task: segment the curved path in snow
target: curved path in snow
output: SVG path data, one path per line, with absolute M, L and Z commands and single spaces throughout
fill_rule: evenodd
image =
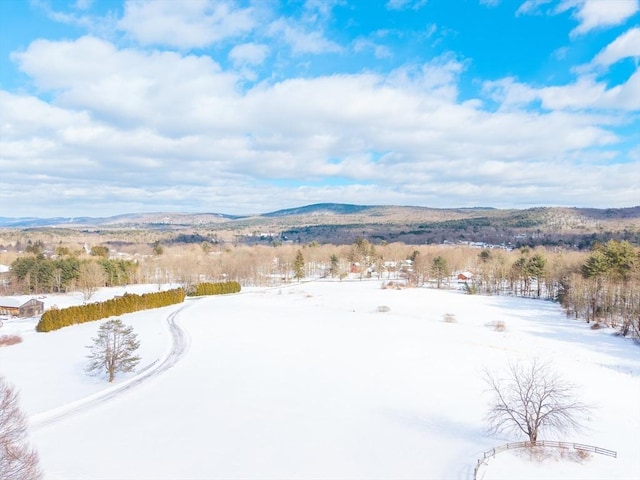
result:
M 29 418 L 30 429 L 36 429 L 56 422 L 79 412 L 84 411 L 106 402 L 125 391 L 129 390 L 173 367 L 186 353 L 190 346 L 190 338 L 185 330 L 180 327 L 176 320 L 179 314 L 190 305 L 188 304 L 194 300 L 187 299 L 185 304 L 169 315 L 166 319 L 171 336 L 172 345 L 168 353 L 145 368 L 134 377 L 120 384 L 111 387 L 84 398 L 42 413 L 36 414 Z

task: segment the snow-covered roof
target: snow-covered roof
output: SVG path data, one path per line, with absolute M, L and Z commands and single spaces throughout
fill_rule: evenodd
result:
M 5 307 L 13 307 L 17 308 L 24 304 L 24 302 L 23 301 L 13 297 L 0 297 L 0 306 Z
M 22 306 L 32 299 L 29 297 L 11 297 L 5 296 L 0 298 L 0 307 L 5 307 L 18 308 Z

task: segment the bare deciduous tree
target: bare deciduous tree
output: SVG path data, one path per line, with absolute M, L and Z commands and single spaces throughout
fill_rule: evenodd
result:
M 502 378 L 485 370 L 485 380 L 493 397 L 486 417 L 492 433 L 507 432 L 524 433 L 534 444 L 542 431 L 560 433 L 570 431 L 580 430 L 580 421 L 591 409 L 577 400 L 575 387 L 561 378 L 546 364 L 534 359 L 527 364 L 517 363 L 510 363 Z
M 27 419 L 19 407 L 18 396 L 14 389 L 4 378 L 0 377 L 0 480 L 37 480 L 42 478 L 42 472 L 39 466 L 39 459 L 36 451 L 29 446 L 27 439 Z
M 101 265 L 93 261 L 89 261 L 81 264 L 77 285 L 82 292 L 85 301 L 88 301 L 99 288 L 105 285 L 106 276 L 104 270 Z
M 85 370 L 91 374 L 98 374 L 106 371 L 109 383 L 113 381 L 117 372 L 130 372 L 136 367 L 141 358 L 133 354 L 139 347 L 139 343 L 137 340 L 137 335 L 133 332 L 133 328 L 122 323 L 121 319 L 114 319 L 108 321 L 100 326 L 97 337 L 93 338 L 93 344 L 86 347 L 91 349 L 91 354 L 87 356 L 89 364 Z

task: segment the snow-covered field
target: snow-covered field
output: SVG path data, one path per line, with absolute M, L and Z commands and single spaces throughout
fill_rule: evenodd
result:
M 640 479 L 640 349 L 630 341 L 566 318 L 558 305 L 548 302 L 505 297 L 468 296 L 459 292 L 428 289 L 381 289 L 380 281 L 346 282 L 317 281 L 277 289 L 245 289 L 242 294 L 189 300 L 180 305 L 120 317 L 134 327 L 142 344 L 139 372 L 122 376 L 112 385 L 84 373 L 86 349 L 101 322 L 75 326 L 44 334 L 34 333 L 35 320 L 6 321 L 0 335 L 20 331 L 24 343 L 0 349 L 0 373 L 20 389 L 22 405 L 32 422 L 31 437 L 50 479 L 471 479 L 476 461 L 487 448 L 524 439 L 488 436 L 483 419 L 488 401 L 481 375 L 484 368 L 496 370 L 511 360 L 536 358 L 552 361 L 557 372 L 579 386 L 582 400 L 595 406 L 584 432 L 554 439 L 589 444 L 618 451 L 618 459 L 594 455 L 581 462 L 553 459 L 539 463 L 513 452 L 501 453 L 480 468 L 479 478 Z M 136 384 L 141 372 L 153 372 L 171 352 L 173 341 L 166 318 L 176 312 L 177 322 L 186 333 L 185 351 L 173 366 Z M 507 329 L 499 333 L 485 324 L 502 320 Z M 70 301 L 67 297 L 45 300 L 63 306 Z M 446 313 L 455 315 L 455 322 L 443 322 Z M 101 400 L 104 391 L 117 392 Z

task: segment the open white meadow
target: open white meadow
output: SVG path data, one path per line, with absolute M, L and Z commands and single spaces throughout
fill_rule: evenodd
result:
M 380 281 L 348 282 L 318 281 L 271 289 L 245 289 L 241 294 L 187 300 L 184 304 L 122 316 L 123 322 L 133 326 L 141 342 L 139 372 L 118 377 L 113 385 L 84 373 L 87 349 L 101 322 L 94 322 L 44 334 L 34 332 L 35 319 L 6 321 L 0 334 L 20 332 L 24 342 L 0 349 L 0 372 L 20 390 L 22 406 L 31 420 L 31 441 L 39 452 L 47 479 L 444 479 L 472 479 L 476 461 L 486 449 L 523 438 L 489 436 L 484 419 L 489 398 L 482 377 L 482 369 L 497 370 L 512 360 L 536 358 L 551 361 L 557 372 L 579 387 L 582 401 L 595 406 L 583 432 L 544 439 L 576 442 L 616 450 L 619 458 L 592 455 L 584 461 L 552 458 L 538 463 L 521 453 L 501 452 L 478 471 L 482 479 L 640 479 L 640 349 L 632 341 L 613 336 L 610 331 L 591 331 L 585 323 L 566 318 L 559 305 L 549 302 L 506 297 L 488 297 L 424 288 L 382 290 Z M 134 382 L 141 372 L 153 372 L 171 352 L 173 342 L 166 319 L 177 310 L 177 323 L 186 332 L 185 351 L 174 366 L 124 390 L 116 390 Z M 80 301 L 73 297 L 49 297 L 45 302 L 61 306 Z M 507 328 L 499 333 L 485 324 L 502 320 Z M 454 316 L 455 322 L 442 321 L 446 313 Z M 102 399 L 104 391 L 117 393 Z M 122 291 L 98 292 L 104 296 Z

